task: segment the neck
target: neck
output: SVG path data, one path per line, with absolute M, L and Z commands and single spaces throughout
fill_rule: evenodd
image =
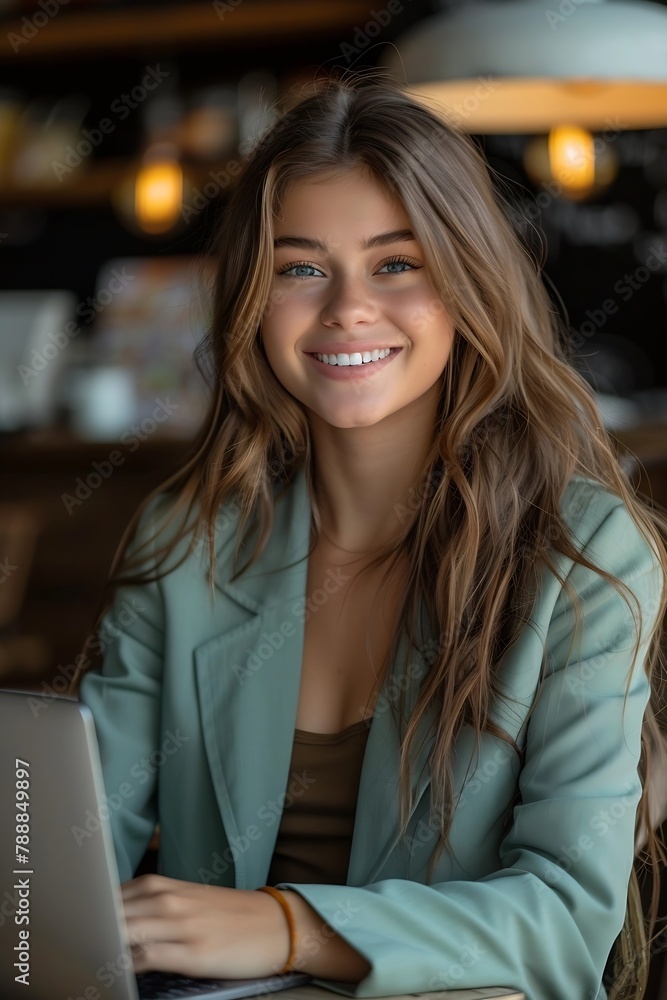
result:
M 314 463 L 314 487 L 321 514 L 325 539 L 336 548 L 355 554 L 369 553 L 399 538 L 409 528 L 419 501 L 417 481 L 431 448 L 435 426 L 438 383 L 428 399 L 422 398 L 369 427 L 337 428 L 311 412 L 310 417 Z

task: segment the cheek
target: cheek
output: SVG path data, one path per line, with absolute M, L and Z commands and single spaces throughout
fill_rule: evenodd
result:
M 262 329 L 265 340 L 271 340 L 277 343 L 283 343 L 290 340 L 294 340 L 299 334 L 302 326 L 306 323 L 307 310 L 301 302 L 297 299 L 283 296 L 279 302 L 271 302 L 265 310 L 262 322 Z
M 261 336 L 263 345 L 268 358 L 273 362 L 274 358 L 279 354 L 283 352 L 290 327 L 289 322 L 285 318 L 281 309 L 280 311 L 276 310 L 263 319 L 261 326 Z
M 397 319 L 406 333 L 418 335 L 431 333 L 436 327 L 442 330 L 448 329 L 450 325 L 446 310 L 440 299 L 430 289 L 420 288 L 404 297 L 400 304 L 397 315 Z
M 299 334 L 299 326 L 297 318 L 292 310 L 286 308 L 283 302 L 279 308 L 275 308 L 270 315 L 262 321 L 261 332 L 261 337 L 266 357 L 271 368 L 280 381 L 284 381 L 288 376 L 293 366 L 295 351 L 295 344 Z

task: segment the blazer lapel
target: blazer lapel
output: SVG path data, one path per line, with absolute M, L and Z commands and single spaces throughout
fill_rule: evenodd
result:
M 398 773 L 400 761 L 399 733 L 394 720 L 391 699 L 401 699 L 387 674 L 377 702 L 367 741 L 361 773 L 347 879 L 347 885 L 365 885 L 374 881 L 399 839 L 399 794 Z M 416 743 L 417 749 L 413 774 L 411 816 L 415 811 L 419 802 L 429 784 L 431 777 L 427 762 L 434 740 L 434 710 L 429 710 L 421 721 Z M 408 676 L 414 675 L 405 696 L 406 710 L 408 718 L 416 699 L 419 684 L 429 666 L 416 649 L 413 654 L 409 662 L 419 668 L 417 673 L 414 668 Z M 401 636 L 397 654 L 398 664 L 407 664 L 405 657 L 409 644 L 405 629 Z
M 236 888 L 254 888 L 265 883 L 271 863 L 287 787 L 294 777 L 289 774 L 300 684 L 304 634 L 302 609 L 306 593 L 311 512 L 304 467 L 287 490 L 276 502 L 274 525 L 267 546 L 257 562 L 235 582 L 229 582 L 231 557 L 220 558 L 220 552 L 234 553 L 231 533 L 221 540 L 217 571 L 217 587 L 236 604 L 237 623 L 226 632 L 203 643 L 194 651 L 195 667 L 203 736 L 217 801 L 234 862 Z M 369 733 L 361 773 L 347 882 L 357 886 L 372 881 L 398 840 L 399 739 L 390 705 L 391 689 L 387 673 Z M 427 732 L 432 716 L 426 717 L 418 743 L 427 735 L 417 761 L 413 811 L 431 779 L 426 762 L 434 737 Z M 420 679 L 429 667 L 415 650 L 418 669 L 405 696 L 408 707 L 414 703 Z M 408 646 L 405 632 L 399 650 L 401 664 Z
M 288 603 L 253 615 L 250 620 L 227 633 L 200 646 L 195 652 L 195 665 L 204 740 L 218 805 L 234 862 L 236 888 L 255 888 L 265 882 L 275 844 L 283 794 L 287 788 L 298 697 L 302 638 L 298 632 L 278 647 L 281 624 L 291 621 Z

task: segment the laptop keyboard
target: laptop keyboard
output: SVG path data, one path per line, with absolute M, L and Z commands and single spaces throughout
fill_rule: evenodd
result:
M 261 980 L 215 979 L 193 978 L 186 975 L 157 971 L 135 974 L 138 992 L 140 1000 L 170 1000 L 170 998 L 181 998 L 212 995 L 218 996 L 220 991 L 226 988 L 232 996 L 255 996 L 272 992 L 279 992 L 291 986 L 297 986 L 310 982 L 312 977 L 304 973 L 296 972 L 272 976 Z
M 177 998 L 201 995 L 221 986 L 220 980 L 193 978 L 184 975 L 154 971 L 136 975 L 137 984 L 140 1000 L 162 1000 L 168 998 Z

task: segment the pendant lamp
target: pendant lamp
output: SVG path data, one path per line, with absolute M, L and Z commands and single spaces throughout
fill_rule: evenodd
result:
M 560 122 L 597 132 L 614 126 L 619 130 L 667 127 L 667 7 L 645 0 L 462 0 L 461 5 L 424 18 L 390 46 L 380 63 L 415 96 L 449 109 L 461 128 L 472 133 L 545 133 Z

